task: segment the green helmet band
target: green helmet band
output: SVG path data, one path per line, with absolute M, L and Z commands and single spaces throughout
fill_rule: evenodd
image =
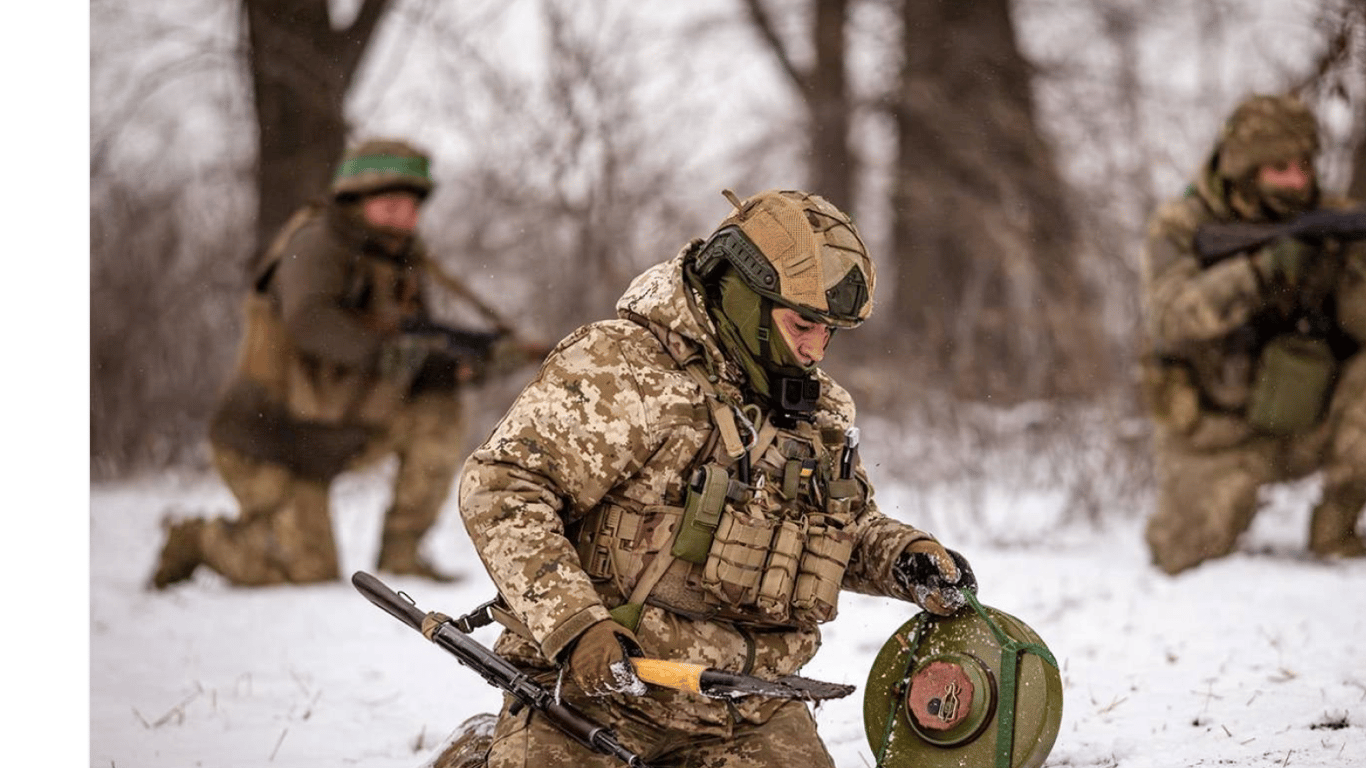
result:
M 369 155 L 352 158 L 341 165 L 334 174 L 334 180 L 357 175 L 366 172 L 375 172 L 390 173 L 430 181 L 429 159 L 420 157 L 404 157 L 384 155 Z

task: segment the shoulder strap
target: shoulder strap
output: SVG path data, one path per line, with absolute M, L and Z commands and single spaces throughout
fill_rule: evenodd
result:
M 315 202 L 301 207 L 289 219 L 258 258 L 252 273 L 252 287 L 258 293 L 264 293 L 268 286 L 288 242 L 320 211 L 322 206 Z

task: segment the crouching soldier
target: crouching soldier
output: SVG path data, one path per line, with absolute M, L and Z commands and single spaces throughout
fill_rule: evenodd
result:
M 236 519 L 190 519 L 171 524 L 152 581 L 160 589 L 186 579 L 202 564 L 238 586 L 334 581 L 340 573 L 329 511 L 329 485 L 338 474 L 392 454 L 399 458 L 392 498 L 384 516 L 377 568 L 388 573 L 445 579 L 418 551 L 422 537 L 437 520 L 461 459 L 462 418 L 459 387 L 484 372 L 494 358 L 518 357 L 521 346 L 494 342 L 499 333 L 461 332 L 436 325 L 430 318 L 424 293 L 429 277 L 440 277 L 416 231 L 420 207 L 432 189 L 428 157 L 403 141 L 365 141 L 343 156 L 326 201 L 304 206 L 283 228 L 264 255 L 245 305 L 246 325 L 235 371 L 212 419 L 209 434 L 215 467 L 240 504 Z
M 1147 540 L 1155 565 L 1171 575 L 1229 553 L 1254 517 L 1260 487 L 1323 472 L 1322 497 L 1310 515 L 1309 550 L 1321 558 L 1366 556 L 1366 545 L 1355 529 L 1366 503 L 1366 353 L 1366 244 L 1323 233 L 1303 238 L 1281 236 L 1223 255 L 1199 251 L 1196 236 L 1231 223 L 1272 225 L 1294 222 L 1306 214 L 1350 207 L 1349 201 L 1320 193 L 1313 163 L 1318 149 L 1317 123 L 1311 111 L 1292 97 L 1256 96 L 1241 103 L 1228 120 L 1219 141 L 1188 193 L 1161 206 L 1151 218 L 1143 259 L 1149 347 L 1144 361 L 1145 386 L 1155 422 L 1156 463 L 1160 482 L 1157 507 L 1147 526 Z
M 663 689 L 646 692 L 629 659 L 640 654 L 775 679 L 801 670 L 819 647 L 819 625 L 835 618 L 842 588 L 911 601 L 937 614 L 953 614 L 976 583 L 966 560 L 925 532 L 880 514 L 856 450 L 855 409 L 849 394 L 818 367 L 835 332 L 860 326 L 873 309 L 874 267 L 849 217 L 823 199 L 803 192 L 769 191 L 741 200 L 726 192 L 734 210 L 707 240 L 692 240 L 677 256 L 640 274 L 617 304 L 618 319 L 587 325 L 562 340 L 484 444 L 464 464 L 459 496 L 466 526 L 513 619 L 494 649 L 552 688 L 563 670 L 561 693 L 652 765 L 725 766 L 832 765 L 806 702 L 755 697 L 721 701 Z M 588 752 L 528 708 L 509 707 L 497 720 L 489 766 L 612 766 L 613 758 Z

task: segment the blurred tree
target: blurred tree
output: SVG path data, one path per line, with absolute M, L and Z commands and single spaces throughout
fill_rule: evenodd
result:
M 1326 3 L 1320 10 L 1316 25 L 1322 36 L 1322 46 L 1309 72 L 1290 89 L 1312 103 L 1316 101 L 1321 108 L 1329 102 L 1337 101 L 1344 105 L 1351 117 L 1350 128 L 1345 136 L 1329 136 L 1328 149 L 1331 153 L 1337 144 L 1347 144 L 1342 167 L 1343 185 L 1348 196 L 1360 201 L 1366 201 L 1366 0 L 1343 0 Z
M 783 73 L 792 81 L 801 97 L 809 124 L 809 188 L 848 212 L 854 207 L 854 182 L 858 175 L 854 156 L 849 147 L 849 136 L 853 110 L 846 71 L 846 25 L 851 0 L 813 0 L 809 33 L 812 53 L 810 64 L 802 66 L 792 45 L 784 42 L 763 0 L 743 0 L 749 18 L 768 49 L 776 58 Z
M 889 102 L 897 138 L 893 187 L 891 251 L 897 255 L 894 307 L 898 337 L 961 397 L 1014 400 L 1097 391 L 1106 377 L 1096 375 L 1100 338 L 1094 291 L 1087 285 L 1067 188 L 1056 167 L 1053 151 L 1039 132 L 1031 88 L 1032 69 L 1018 49 L 1009 0 L 962 3 L 933 0 L 901 0 L 902 71 Z
M 247 54 L 254 93 L 258 131 L 258 148 L 256 188 L 258 196 L 256 230 L 258 246 L 266 243 L 295 209 L 325 188 L 346 140 L 343 104 L 359 65 L 391 0 L 363 0 L 351 25 L 334 30 L 328 0 L 244 0 L 249 46 Z

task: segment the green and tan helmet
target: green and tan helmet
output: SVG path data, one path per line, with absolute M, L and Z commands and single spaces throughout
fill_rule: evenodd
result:
M 433 188 L 430 172 L 430 160 L 426 154 L 404 141 L 387 139 L 372 139 L 359 144 L 344 154 L 335 172 L 331 188 L 332 195 L 338 199 L 395 190 L 410 190 L 424 199 Z
M 1239 104 L 1222 128 L 1218 152 L 1217 171 L 1224 178 L 1235 181 L 1246 178 L 1263 165 L 1288 161 L 1303 157 L 1313 158 L 1319 150 L 1318 126 L 1315 116 L 1298 98 L 1287 95 L 1254 95 Z
M 820 196 L 800 191 L 769 190 L 740 201 L 730 189 L 722 192 L 735 208 L 707 241 L 698 255 L 697 269 L 704 277 L 723 263 L 729 263 L 753 292 L 796 311 L 813 321 L 840 328 L 858 327 L 872 312 L 876 273 L 866 247 L 849 217 Z

